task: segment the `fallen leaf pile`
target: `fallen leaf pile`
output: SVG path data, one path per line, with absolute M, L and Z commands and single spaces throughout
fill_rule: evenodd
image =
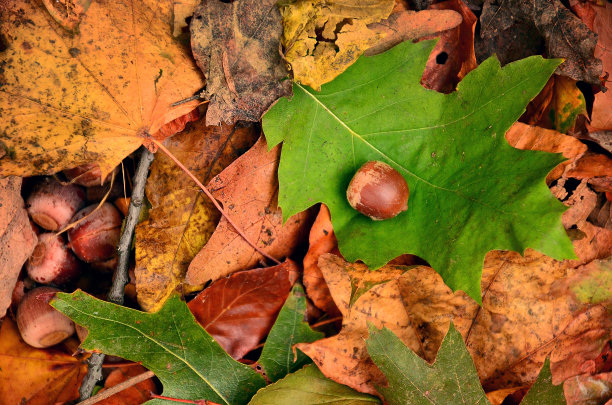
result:
M 126 2 L 79 0 L 0 0 L 0 225 L 0 405 L 72 404 L 93 395 L 110 396 L 98 403 L 122 405 L 190 403 L 274 405 L 373 404 L 610 405 L 612 401 L 612 95 L 612 6 L 606 1 L 396 0 L 173 0 Z M 356 171 L 368 161 L 383 161 L 400 174 L 410 187 L 407 208 L 391 219 L 375 221 L 350 207 L 346 190 Z M 33 348 L 24 341 L 26 316 L 41 334 L 55 328 L 23 309 L 27 298 L 36 297 L 50 314 L 69 317 L 76 325 L 76 334 L 49 348 Z M 70 256 L 78 274 L 51 284 L 63 293 L 35 295 L 31 268 L 43 262 L 54 271 L 67 263 L 53 261 L 77 251 L 81 242 L 110 252 L 92 263 Z M 99 206 L 124 213 L 77 236 L 79 211 Z M 79 201 L 68 207 L 61 191 L 41 204 L 32 202 L 41 183 L 53 183 Z M 42 220 L 55 210 L 71 210 L 70 231 L 48 229 Z M 46 250 L 50 234 L 61 251 Z M 51 211 L 38 215 L 31 208 L 43 205 Z

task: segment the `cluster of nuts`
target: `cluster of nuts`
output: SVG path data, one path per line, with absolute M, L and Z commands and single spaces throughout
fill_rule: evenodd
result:
M 25 266 L 29 285 L 43 284 L 32 289 L 21 297 L 18 292 L 14 293 L 14 300 L 19 301 L 16 318 L 19 330 L 24 341 L 33 347 L 45 348 L 56 344 L 75 333 L 75 326 L 72 321 L 49 305 L 54 293 L 60 291 L 57 287 L 76 280 L 86 266 L 101 269 L 107 269 L 116 267 L 116 247 L 119 240 L 123 218 L 119 211 L 113 204 L 106 202 L 100 205 L 101 174 L 98 166 L 87 165 L 64 171 L 68 181 L 63 183 L 54 178 L 45 178 L 33 187 L 26 199 L 26 207 L 38 237 L 38 243 Z M 67 232 L 57 233 L 70 225 Z M 20 282 L 22 293 L 24 283 Z

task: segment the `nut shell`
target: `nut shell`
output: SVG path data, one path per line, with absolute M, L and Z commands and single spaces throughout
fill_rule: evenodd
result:
M 19 331 L 24 341 L 31 346 L 38 348 L 44 348 L 52 346 L 59 343 L 74 333 L 75 329 L 74 323 L 66 316 L 49 305 L 50 300 L 55 292 L 60 292 L 60 290 L 52 287 L 38 287 L 27 293 L 22 300 L 18 308 L 16 318 Z
M 381 220 L 393 218 L 403 211 L 407 210 L 407 203 L 409 195 L 409 188 L 403 176 L 389 165 L 383 162 L 377 161 L 369 161 L 364 164 L 355 174 L 348 187 L 347 192 L 347 198 L 350 205 L 358 211 L 374 220 Z

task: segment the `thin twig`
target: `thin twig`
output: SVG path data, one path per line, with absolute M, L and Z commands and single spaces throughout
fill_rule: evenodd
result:
M 260 254 L 266 258 L 277 264 L 281 264 L 280 261 L 266 253 L 247 237 L 237 224 L 233 221 L 225 210 L 221 206 L 211 193 L 190 171 L 160 142 L 151 137 L 150 140 L 172 160 L 189 176 L 208 197 L 213 202 L 214 206 L 218 209 L 228 222 L 241 237 L 254 249 Z
M 154 156 L 151 152 L 142 147 L 141 157 L 134 178 L 134 185 L 127 216 L 126 217 L 123 231 L 120 238 L 118 246 L 118 263 L 115 272 L 112 285 L 108 295 L 108 300 L 118 305 L 122 305 L 124 301 L 124 288 L 128 281 L 128 268 L 131 242 L 134 234 L 135 227 L 138 221 L 144 196 L 145 186 L 149 168 L 153 160 Z M 102 379 L 102 365 L 105 355 L 101 353 L 93 353 L 88 362 L 88 372 L 83 381 L 79 390 L 80 400 L 85 400 L 91 396 L 96 383 Z
M 128 269 L 130 254 L 130 246 L 131 246 L 136 224 L 138 223 L 141 208 L 143 203 L 146 181 L 150 167 L 155 155 L 143 147 L 139 163 L 134 176 L 132 195 L 122 234 L 121 235 L 118 246 L 118 262 L 113 281 L 108 297 L 109 301 L 122 306 L 124 299 L 124 289 L 129 280 Z
M 78 403 L 77 405 L 92 405 L 120 392 L 139 383 L 155 376 L 152 371 L 147 371 L 143 373 L 130 378 L 121 383 L 107 389 L 101 392 L 90 398 Z

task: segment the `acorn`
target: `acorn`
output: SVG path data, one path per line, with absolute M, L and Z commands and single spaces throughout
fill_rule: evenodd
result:
M 83 207 L 85 203 L 85 194 L 80 187 L 72 184 L 68 185 L 63 185 L 53 178 L 45 178 L 42 182 L 35 186 L 32 192 L 26 200 L 27 211 L 34 222 L 43 228 L 50 231 L 57 231 L 63 228 L 69 224 L 71 219 L 79 209 Z
M 45 286 L 36 288 L 30 291 L 24 296 L 19 305 L 16 317 L 17 323 L 22 339 L 31 346 L 38 348 L 46 348 L 52 346 L 61 342 L 70 336 L 75 332 L 75 326 L 72 320 L 51 306 L 49 302 L 53 297 L 56 292 L 60 292 L 60 289 Z
M 38 238 L 38 243 L 28 261 L 26 267 L 29 277 L 33 280 L 39 283 L 46 284 L 50 283 L 61 284 L 71 280 L 80 273 L 81 267 L 79 262 L 67 246 L 62 236 L 52 233 L 43 233 Z
M 108 182 L 113 173 L 117 173 L 117 167 L 110 174 L 109 173 L 103 181 L 102 174 L 99 164 L 85 164 L 71 169 L 67 169 L 63 171 L 64 175 L 73 183 L 87 187 L 100 186 L 104 183 Z
M 347 198 L 350 205 L 356 210 L 374 220 L 378 221 L 392 218 L 396 216 L 407 209 L 407 205 L 409 194 L 409 188 L 403 176 L 388 164 L 378 161 L 369 161 L 362 165 L 355 174 L 350 183 L 347 190 Z
M 68 238 L 70 247 L 78 258 L 88 263 L 99 262 L 111 259 L 115 254 L 116 249 L 120 236 L 122 221 L 121 213 L 110 203 L 105 203 L 96 210 L 98 204 L 94 204 L 84 208 L 80 211 L 72 218 L 72 223 L 84 219 L 75 226 L 68 230 Z

